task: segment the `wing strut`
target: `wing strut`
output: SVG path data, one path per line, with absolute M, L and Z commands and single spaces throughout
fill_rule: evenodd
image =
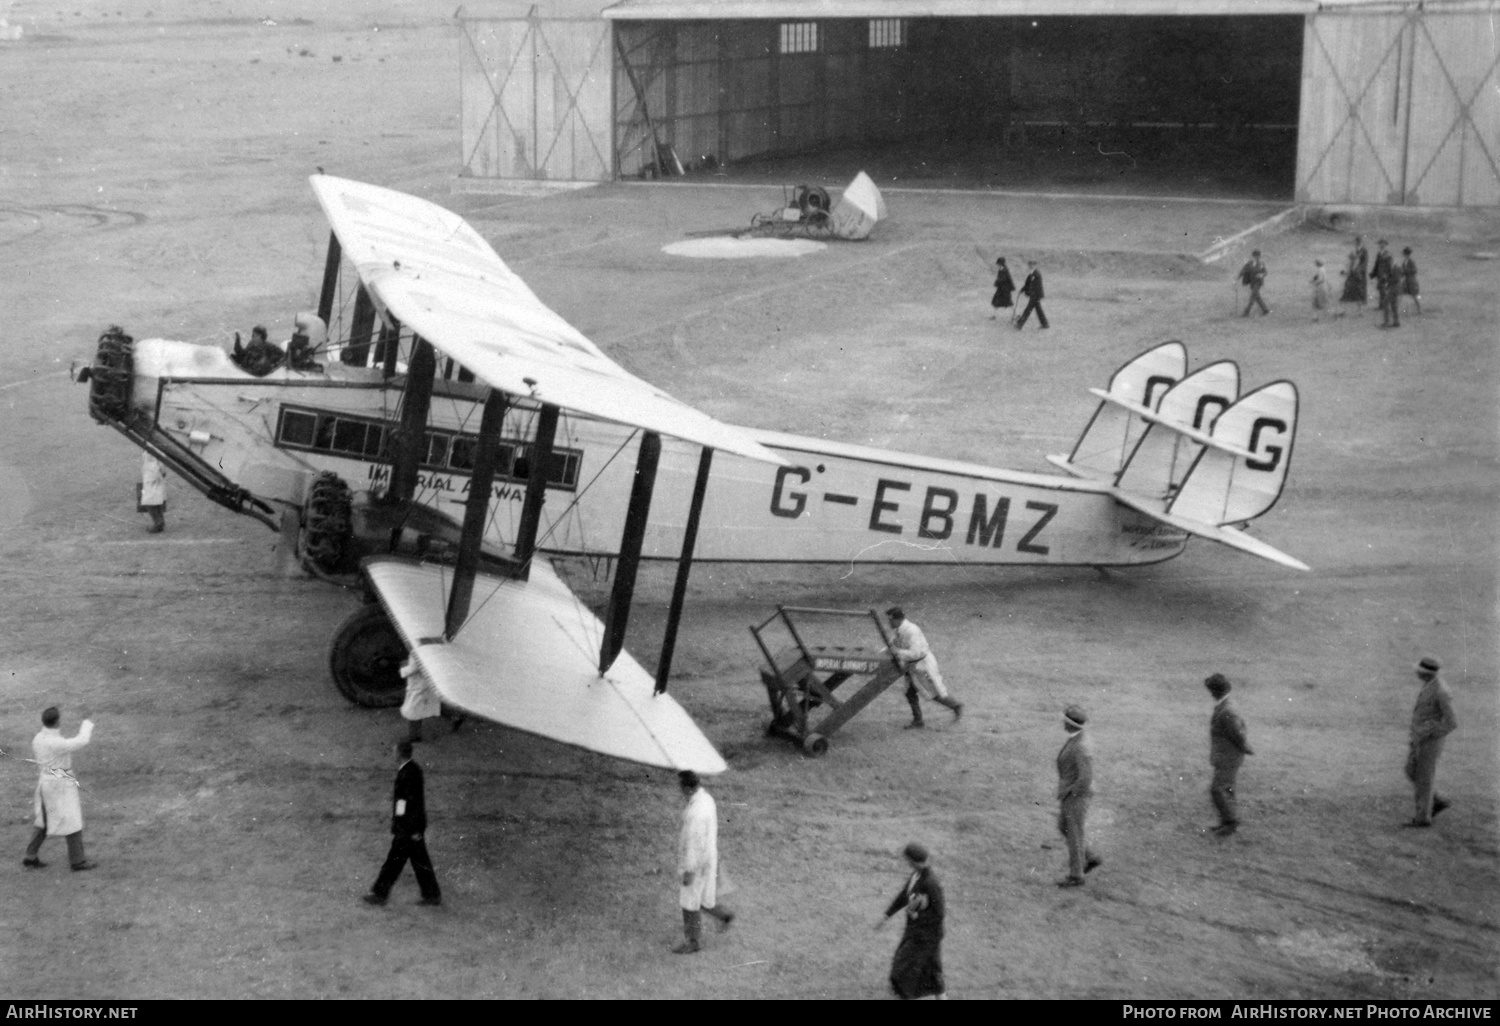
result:
M 395 375 L 399 353 L 400 320 L 391 315 L 388 323 L 382 318 L 376 349 L 376 360 L 382 364 L 382 373 L 384 378 L 389 379 Z
M 538 416 L 535 440 L 532 446 L 527 486 L 515 543 L 514 556 L 520 578 L 527 579 L 535 549 L 539 525 L 552 458 L 555 435 L 559 417 L 558 406 L 543 404 Z
M 712 448 L 704 447 L 701 451 L 699 464 L 684 535 L 683 545 L 667 620 L 656 678 L 654 694 L 665 694 L 675 647 L 676 637 L 686 592 L 703 504 L 709 479 L 713 453 Z
M 607 672 L 618 656 L 623 646 L 661 449 L 661 441 L 658 433 L 647 431 L 642 437 L 609 607 L 606 612 L 604 636 L 601 647 L 599 670 L 601 675 Z
M 318 315 L 326 326 L 331 324 L 330 318 L 339 277 L 340 264 L 342 255 L 340 242 L 336 234 L 331 230 L 318 308 Z
M 423 339 L 415 336 L 402 404 L 399 432 L 387 498 L 394 503 L 410 502 L 415 493 L 420 462 L 425 454 L 427 421 L 436 367 L 436 360 L 433 347 Z
M 368 360 L 376 313 L 375 307 L 365 286 L 361 282 L 357 290 L 350 331 L 339 358 L 343 363 L 362 367 L 368 365 Z
M 471 475 L 452 586 L 445 618 L 445 637 L 451 642 L 468 617 L 476 574 L 476 569 L 488 513 L 493 483 L 501 445 L 500 438 L 508 403 L 506 394 L 495 388 L 490 394 L 484 406 Z

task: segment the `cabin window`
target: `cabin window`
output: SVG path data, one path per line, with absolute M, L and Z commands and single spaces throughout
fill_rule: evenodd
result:
M 466 471 L 472 470 L 478 442 L 477 436 L 456 436 L 452 440 L 448 465 L 451 469 Z
M 779 53 L 784 54 L 809 53 L 818 51 L 818 24 L 814 22 L 799 22 L 795 23 L 781 23 L 780 28 L 780 42 Z
M 868 24 L 869 30 L 869 49 L 900 48 L 905 42 L 903 30 L 903 20 L 898 18 L 892 19 L 871 19 Z
M 302 447 L 312 447 L 318 418 L 314 414 L 283 408 L 280 414 L 280 421 L 278 431 L 278 440 L 287 444 Z
M 282 448 L 322 453 L 369 462 L 387 462 L 392 458 L 389 442 L 399 428 L 396 423 L 332 412 L 283 406 L 278 415 L 276 444 Z M 425 469 L 465 476 L 472 471 L 478 444 L 478 435 L 443 431 L 429 431 L 425 432 L 426 450 L 421 464 Z M 498 445 L 495 472 L 496 479 L 524 483 L 530 474 L 529 445 L 512 441 L 502 441 Z M 581 472 L 582 454 L 579 450 L 555 448 L 548 470 L 548 484 L 554 488 L 576 489 Z

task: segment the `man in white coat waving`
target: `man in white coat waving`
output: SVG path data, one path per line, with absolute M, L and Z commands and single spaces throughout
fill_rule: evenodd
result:
M 71 867 L 75 871 L 91 870 L 96 864 L 86 859 L 83 842 L 83 825 L 78 783 L 72 772 L 71 754 L 89 743 L 94 725 L 90 719 L 84 719 L 75 738 L 64 738 L 59 728 L 60 712 L 56 707 L 50 707 L 42 713 L 43 729 L 35 735 L 32 744 L 40 775 L 34 798 L 35 829 L 22 864 L 32 870 L 46 866 L 37 856 L 47 836 L 62 836 L 66 839 Z
M 683 912 L 684 941 L 672 950 L 679 954 L 695 953 L 701 949 L 702 913 L 706 912 L 718 920 L 722 929 L 728 928 L 735 915 L 717 904 L 717 814 L 715 800 L 702 788 L 698 775 L 691 770 L 679 772 L 679 782 L 687 803 L 682 814 L 678 848 L 678 870 L 680 877 L 679 902 Z

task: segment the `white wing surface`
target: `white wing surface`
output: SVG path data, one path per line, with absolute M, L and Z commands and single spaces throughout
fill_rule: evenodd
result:
M 320 174 L 310 181 L 345 254 L 376 301 L 417 334 L 497 389 L 769 463 L 785 462 L 735 427 L 721 423 L 627 372 L 547 306 L 504 263 L 485 240 L 459 216 L 427 201 L 388 189 Z
M 655 680 L 625 651 L 602 677 L 596 665 L 604 626 L 575 596 L 544 560 L 533 561 L 529 581 L 478 575 L 471 619 L 452 641 L 443 640 L 444 612 L 452 568 L 384 556 L 365 561 L 366 575 L 425 675 L 448 703 L 515 729 L 632 762 L 708 775 L 726 771 L 726 763 L 680 705 L 668 694 L 654 695 Z

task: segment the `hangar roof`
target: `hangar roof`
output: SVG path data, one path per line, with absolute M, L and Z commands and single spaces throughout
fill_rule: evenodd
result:
M 875 18 L 1052 16 L 1309 15 L 1326 5 L 1313 0 L 623 0 L 603 9 L 603 17 L 615 20 L 714 20 L 747 19 L 811 20 L 822 18 Z

